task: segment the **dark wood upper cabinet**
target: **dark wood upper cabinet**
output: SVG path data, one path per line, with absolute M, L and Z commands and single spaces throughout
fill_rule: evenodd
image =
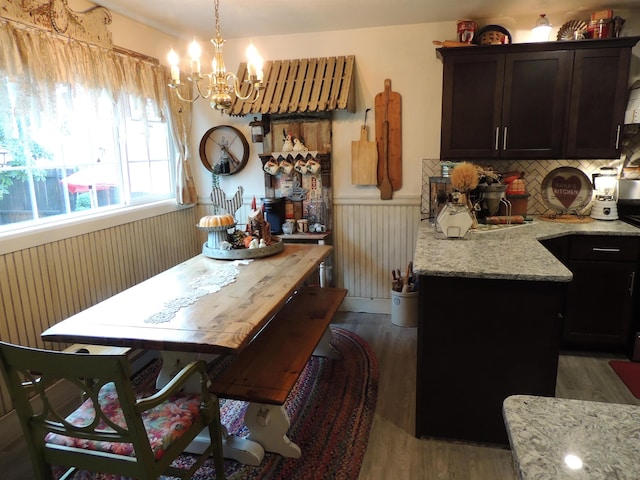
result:
M 603 49 L 575 50 L 574 55 L 573 75 L 567 133 L 567 156 L 571 158 L 617 158 L 619 154 L 621 129 L 623 125 L 628 93 L 628 84 L 631 52 L 629 48 L 604 48 Z
M 504 73 L 504 55 L 482 54 L 451 57 L 444 65 L 443 99 L 441 139 L 442 148 L 441 158 L 498 158 L 499 152 L 496 148 L 496 129 L 501 123 Z
M 570 69 L 567 59 L 569 52 L 565 51 L 507 54 L 506 58 L 501 130 L 499 150 L 501 157 L 512 158 L 556 158 L 562 153 L 564 115 Z
M 618 39 L 554 42 L 436 49 L 443 62 L 443 88 L 441 150 L 441 159 L 488 159 L 617 158 L 619 154 L 619 132 L 626 107 L 631 49 L 640 37 L 630 37 Z

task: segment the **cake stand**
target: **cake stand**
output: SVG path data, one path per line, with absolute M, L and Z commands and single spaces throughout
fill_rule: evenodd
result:
M 202 252 L 204 256 L 215 259 L 227 260 L 248 259 L 252 259 L 265 257 L 273 255 L 283 251 L 284 245 L 281 239 L 275 236 L 272 237 L 272 243 L 264 247 L 254 248 L 230 249 L 221 249 L 219 247 L 222 242 L 227 240 L 227 234 L 228 230 L 235 227 L 235 224 L 231 225 L 214 227 L 204 227 L 196 225 L 199 230 L 208 232 L 208 240 L 203 245 Z

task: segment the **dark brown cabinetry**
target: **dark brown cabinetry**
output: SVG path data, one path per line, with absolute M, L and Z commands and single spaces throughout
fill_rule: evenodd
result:
M 480 159 L 503 158 L 515 159 L 584 158 L 617 158 L 619 154 L 619 132 L 626 104 L 631 49 L 640 37 L 618 39 L 470 47 L 437 49 L 444 64 L 441 147 L 441 159 Z
M 574 54 L 573 77 L 571 89 L 571 102 L 568 119 L 566 153 L 568 158 L 617 158 L 619 154 L 621 129 L 624 121 L 624 116 L 628 93 L 628 85 L 630 58 L 631 53 L 630 48 L 603 48 L 599 49 L 576 50 Z
M 508 443 L 502 415 L 502 403 L 508 395 L 523 394 L 554 396 L 555 392 L 560 336 L 560 321 L 558 317 L 564 293 L 563 284 L 548 282 L 420 276 L 417 370 L 416 435 L 502 444 Z
M 553 158 L 560 155 L 562 144 L 562 127 L 569 74 L 568 51 L 456 56 L 445 62 L 443 94 L 442 139 L 441 158 L 468 158 L 472 157 L 493 158 Z
M 568 347 L 589 348 L 628 351 L 632 338 L 632 325 L 635 289 L 635 280 L 640 243 L 637 238 L 606 236 L 573 236 L 571 240 L 568 268 L 572 271 L 574 277 L 568 288 L 563 331 L 563 343 Z
M 569 284 L 563 310 L 563 325 L 562 346 L 568 348 L 629 352 L 633 338 L 634 327 L 633 323 L 636 291 L 635 282 L 640 250 L 640 239 L 633 237 L 605 236 L 571 236 L 541 242 L 573 272 L 573 279 Z

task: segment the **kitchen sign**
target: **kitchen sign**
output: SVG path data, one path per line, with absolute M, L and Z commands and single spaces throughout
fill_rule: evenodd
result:
M 593 187 L 591 182 L 587 176 L 579 169 L 571 167 L 560 167 L 550 172 L 544 179 L 542 183 L 542 195 L 545 202 L 548 207 L 557 212 L 580 212 L 591 202 L 593 193 Z

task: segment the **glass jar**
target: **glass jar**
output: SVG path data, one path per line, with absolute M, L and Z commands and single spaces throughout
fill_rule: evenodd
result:
M 587 31 L 587 37 L 593 39 L 605 39 L 610 37 L 611 24 L 611 20 L 607 19 L 601 19 L 599 20 L 595 20 L 590 22 Z

